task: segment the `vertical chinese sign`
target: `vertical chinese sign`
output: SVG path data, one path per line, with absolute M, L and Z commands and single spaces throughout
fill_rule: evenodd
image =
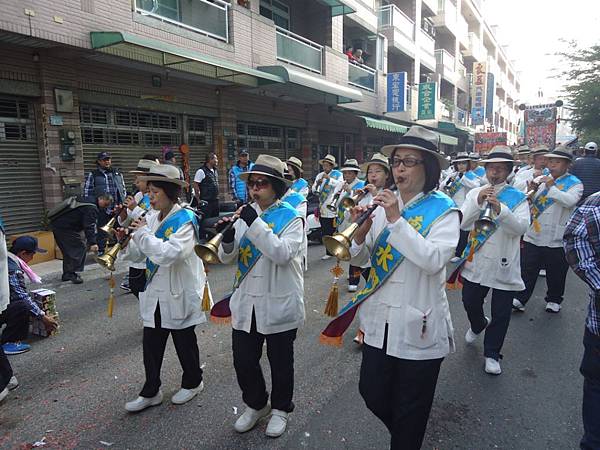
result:
M 472 103 L 471 115 L 472 119 L 472 126 L 483 125 L 485 117 L 486 97 L 487 93 L 486 90 L 487 81 L 486 66 L 486 62 L 474 62 L 473 67 Z
M 436 93 L 436 82 L 428 82 L 426 83 L 420 83 L 418 93 L 418 120 L 435 119 Z
M 396 73 L 387 73 L 387 112 L 401 112 L 406 111 L 406 86 L 407 72 L 398 72 Z
M 556 134 L 556 125 L 557 109 L 554 104 L 548 104 L 546 105 L 539 105 L 527 107 L 524 112 L 525 134 L 525 144 L 531 147 L 536 145 L 545 144 L 551 149 L 555 148 Z

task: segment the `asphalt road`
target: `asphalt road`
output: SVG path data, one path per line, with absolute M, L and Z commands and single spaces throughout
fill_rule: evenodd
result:
M 322 313 L 331 278 L 332 261 L 320 261 L 322 246 L 310 247 L 310 267 L 306 276 L 305 293 L 307 320 L 296 341 L 295 409 L 285 435 L 275 440 L 264 437 L 265 423 L 243 436 L 233 432 L 232 424 L 244 408 L 232 365 L 229 327 L 207 324 L 196 328 L 205 374 L 205 391 L 185 406 L 172 406 L 168 400 L 179 387 L 181 372 L 173 346 L 168 344 L 163 370 L 164 404 L 132 416 L 123 409 L 125 402 L 136 397 L 143 382 L 142 328 L 135 296 L 119 294 L 113 319 L 106 317 L 107 283 L 98 270 L 84 273 L 84 285 L 59 284 L 56 288 L 62 330 L 57 336 L 34 342 L 30 353 L 9 357 L 21 385 L 0 406 L 0 448 L 29 448 L 33 443 L 44 440 L 44 448 L 90 448 L 313 449 L 385 449 L 390 444 L 387 431 L 365 407 L 357 388 L 361 354 L 351 339 L 356 327 L 354 323 L 341 349 L 321 346 L 316 337 L 329 320 Z M 587 299 L 585 286 L 570 272 L 563 312 L 554 316 L 543 311 L 544 281 L 539 282 L 526 314 L 514 314 L 504 348 L 503 374 L 497 378 L 483 373 L 482 344 L 466 348 L 463 337 L 468 325 L 458 293 L 449 294 L 458 350 L 444 361 L 423 449 L 576 449 L 582 433 L 580 414 L 582 379 L 578 372 Z M 233 272 L 231 267 L 214 267 L 209 276 L 216 299 L 229 288 Z

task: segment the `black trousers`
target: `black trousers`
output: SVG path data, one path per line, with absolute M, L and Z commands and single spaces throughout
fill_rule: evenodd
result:
M 199 209 L 202 214 L 202 219 L 203 219 L 200 223 L 199 229 L 199 233 L 201 238 L 206 238 L 206 232 L 204 224 L 204 219 L 214 217 L 219 217 L 219 199 L 213 200 L 204 200 L 208 203 Z
M 266 339 L 267 347 L 267 355 L 271 370 L 272 387 L 271 396 L 271 404 L 272 408 L 292 413 L 294 406 L 293 402 L 294 378 L 294 342 L 298 329 L 294 329 L 279 333 L 264 335 L 257 332 L 255 318 L 253 313 L 251 329 L 249 333 L 237 329 L 232 329 L 232 345 L 234 366 L 244 403 L 253 409 L 260 410 L 267 404 L 268 398 L 265 381 L 260 364 L 260 360 L 262 356 L 263 344 Z
M 391 435 L 391 450 L 417 450 L 421 448 L 434 397 L 438 376 L 443 358 L 428 360 L 410 360 L 393 357 L 386 354 L 386 342 L 381 350 L 363 343 L 362 350 L 362 362 L 360 372 L 359 391 L 368 409 L 380 419 L 388 429 Z
M 470 231 L 461 229 L 460 231 L 460 235 L 458 244 L 455 252 L 455 256 L 460 257 L 462 254 L 468 242 L 468 239 Z
M 143 357 L 146 376 L 146 381 L 139 396 L 150 398 L 156 395 L 161 385 L 160 374 L 167 340 L 170 333 L 172 336 L 174 345 L 183 371 L 181 387 L 185 389 L 193 389 L 199 386 L 202 381 L 203 372 L 200 366 L 197 339 L 193 326 L 183 329 L 166 329 L 161 327 L 160 310 L 158 304 L 155 313 L 155 328 L 144 327 L 143 340 Z
M 563 248 L 561 247 L 553 248 L 536 246 L 528 242 L 523 242 L 524 246 L 521 250 L 521 275 L 525 286 L 525 290 L 517 293 L 516 297 L 522 304 L 526 304 L 532 296 L 537 280 L 539 272 L 542 268 L 546 268 L 546 279 L 547 289 L 545 301 L 561 304 L 563 300 L 566 278 L 569 266 L 566 260 Z
M 321 227 L 322 236 L 332 236 L 336 231 L 335 222 L 336 218 L 328 218 L 320 217 L 319 219 Z M 327 249 L 326 254 L 332 256 L 333 256 Z
M 359 285 L 361 275 L 367 282 L 368 276 L 370 272 L 371 267 L 363 268 L 351 265 L 349 265 L 349 270 L 348 285 Z
M 509 325 L 512 309 L 512 300 L 516 292 L 497 289 L 492 289 L 491 310 L 491 321 L 485 330 L 484 343 L 484 356 L 498 360 L 502 357 L 500 353 Z M 484 330 L 486 323 L 483 308 L 484 300 L 491 288 L 463 279 L 462 301 L 470 323 L 472 331 L 477 334 Z
M 579 446 L 583 450 L 596 450 L 600 448 L 600 336 L 594 334 L 586 327 L 583 340 L 584 346 L 584 353 L 580 368 L 580 372 L 584 377 L 583 393 L 582 414 L 584 430 L 584 435 Z
M 3 348 L 0 344 L 0 392 L 2 392 L 7 386 L 9 382 L 13 375 L 13 371 L 9 361 L 7 357 L 4 352 Z
M 87 244 L 82 232 L 59 228 L 53 228 L 52 230 L 57 244 L 63 255 L 63 274 L 70 274 L 83 271 L 86 255 L 86 250 Z
M 1 343 L 3 344 L 9 342 L 19 342 L 27 339 L 29 332 L 29 309 L 27 303 L 23 301 L 11 301 L 0 315 L 0 327 L 4 324 L 6 325 L 1 336 Z
M 132 294 L 139 298 L 139 293 L 145 291 L 146 277 L 146 269 L 139 269 L 131 267 L 129 269 L 129 287 Z

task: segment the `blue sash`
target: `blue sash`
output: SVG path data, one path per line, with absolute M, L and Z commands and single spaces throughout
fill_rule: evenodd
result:
M 485 169 L 483 166 L 479 166 L 472 170 L 472 171 L 476 177 L 481 178 L 485 176 Z
M 155 237 L 162 239 L 164 241 L 168 241 L 170 236 L 178 231 L 181 227 L 190 222 L 195 226 L 197 225 L 197 220 L 195 215 L 189 209 L 181 209 L 173 214 L 165 220 L 163 222 L 155 233 Z M 154 263 L 148 257 L 146 260 L 146 286 L 148 286 L 153 277 L 156 273 L 160 265 Z
M 346 209 L 342 206 L 342 200 L 346 197 L 354 195 L 356 190 L 364 188 L 366 182 L 362 180 L 358 180 L 354 186 L 352 186 L 350 193 L 344 192 L 340 197 L 338 201 L 337 223 L 338 227 L 344 221 Z
M 331 178 L 338 180 L 343 177 L 340 171 L 333 169 L 329 174 L 330 178 L 326 179 L 322 184 L 321 192 L 319 198 L 322 205 L 333 188 L 330 183 Z
M 301 178 L 296 179 L 291 186 L 292 190 L 298 193 L 302 190 L 308 186 L 308 182 L 305 179 Z
M 291 224 L 294 219 L 301 217 L 299 212 L 287 202 L 277 202 L 263 212 L 260 217 L 272 230 L 274 234 L 279 235 Z M 262 254 L 247 237 L 245 233 L 242 237 L 239 244 L 238 263 L 238 269 L 236 272 L 233 288 L 234 292 L 262 255 Z
M 341 309 L 337 317 L 341 316 L 364 301 L 386 282 L 388 278 L 400 264 L 404 261 L 405 257 L 387 241 L 390 234 L 389 228 L 385 227 L 378 237 L 371 253 L 371 268 L 365 288 L 356 294 L 349 303 Z M 433 191 L 411 203 L 407 204 L 401 215 L 412 227 L 424 237 L 427 236 L 432 226 L 447 214 L 456 209 L 455 203 L 446 195 L 438 191 Z
M 449 187 L 445 188 L 448 195 L 452 198 L 456 195 L 456 194 L 463 186 L 462 181 L 462 177 L 457 176 L 454 180 Z M 471 172 L 466 172 L 469 173 L 473 176 L 474 176 Z M 463 174 L 464 177 L 467 174 Z
M 139 207 L 146 211 L 148 211 L 150 208 L 150 201 L 149 196 L 148 194 L 144 194 L 142 198 L 138 204 Z
M 294 208 L 296 208 L 302 203 L 307 201 L 304 195 L 292 190 L 291 190 L 280 200 L 289 204 Z
M 545 189 L 536 197 L 531 206 L 532 223 L 535 233 L 540 233 L 541 229 L 538 219 L 542 213 L 555 203 L 554 199 L 548 197 L 549 188 L 545 187 Z M 567 192 L 572 187 L 581 183 L 580 179 L 568 173 L 567 173 L 555 180 L 555 186 L 562 192 Z

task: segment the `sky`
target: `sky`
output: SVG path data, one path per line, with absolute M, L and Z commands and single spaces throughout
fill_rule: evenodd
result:
M 565 98 L 560 93 L 565 83 L 565 79 L 556 79 L 552 78 L 565 64 L 561 57 L 554 54 L 568 47 L 559 39 L 576 40 L 582 47 L 600 43 L 600 0 L 486 0 L 484 14 L 489 25 L 498 25 L 497 36 L 500 45 L 502 45 L 510 60 L 514 60 L 517 71 L 520 71 L 521 87 L 521 97 L 518 103 L 544 103 L 536 96 L 540 87 L 545 97 Z

